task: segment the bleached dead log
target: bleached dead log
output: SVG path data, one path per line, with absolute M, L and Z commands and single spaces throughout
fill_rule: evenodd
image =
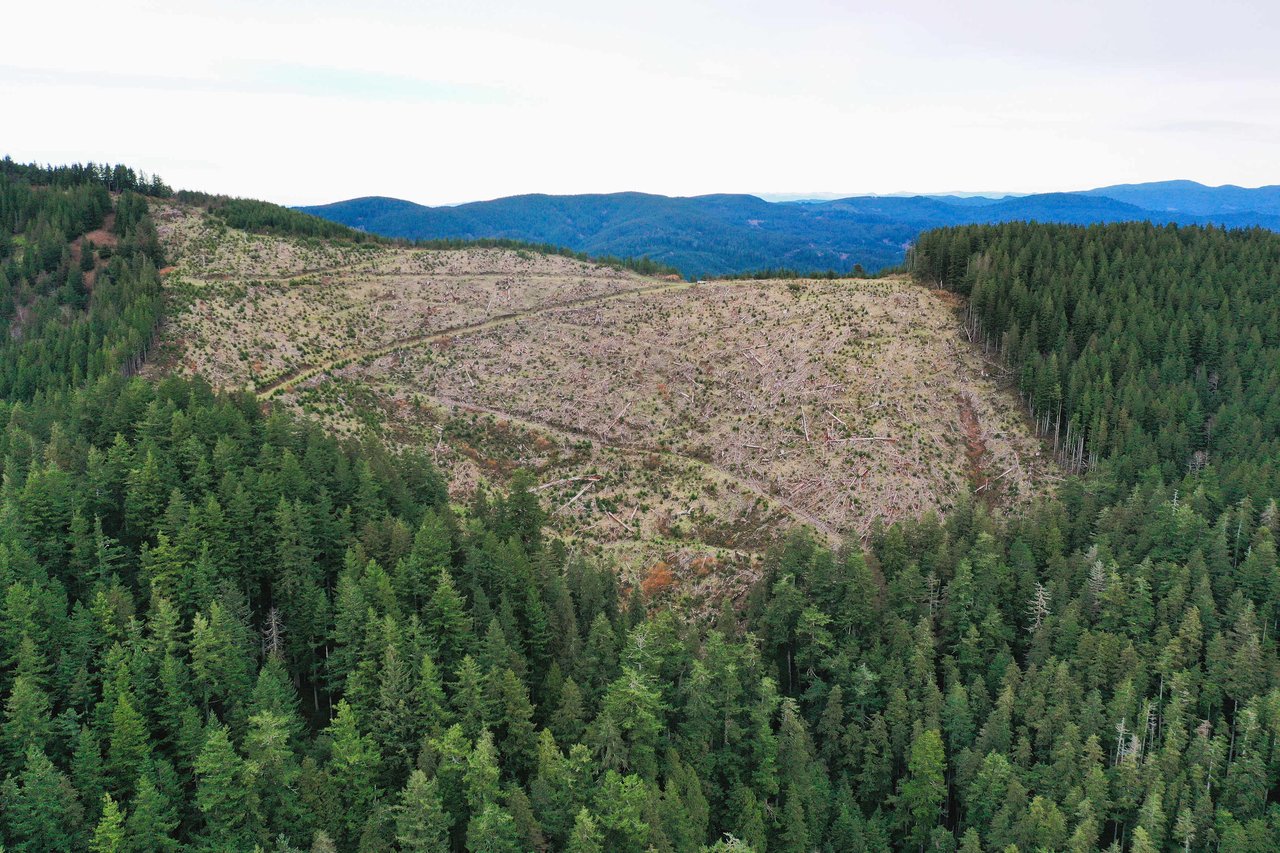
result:
M 558 513 L 566 509 L 579 499 L 585 492 L 594 486 L 596 481 L 593 480 L 581 488 L 569 501 L 557 508 L 556 513 Z
M 534 493 L 559 485 L 586 480 L 594 483 L 602 478 L 597 475 L 586 475 L 580 476 L 565 478 L 546 483 L 534 489 Z
M 1019 467 L 1015 464 L 996 477 L 988 481 L 974 491 L 977 492 L 981 492 L 1012 472 Z
M 628 531 L 633 533 L 636 531 L 629 524 L 621 519 L 611 511 L 606 510 L 606 514 L 614 521 Z
M 628 401 L 614 418 L 605 431 L 606 433 L 611 430 L 619 422 L 629 409 L 631 406 L 633 401 Z

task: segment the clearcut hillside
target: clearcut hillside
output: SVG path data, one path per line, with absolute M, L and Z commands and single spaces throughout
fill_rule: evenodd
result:
M 260 235 L 231 228 L 197 208 L 166 201 L 155 206 L 156 228 L 171 264 L 165 279 L 169 314 L 151 370 L 202 375 L 219 387 L 245 387 L 319 421 L 338 436 L 374 435 L 398 446 L 426 449 L 449 476 L 454 501 L 465 505 L 479 488 L 503 488 L 519 469 L 531 472 L 557 534 L 576 546 L 610 554 L 632 581 L 650 576 L 702 601 L 708 584 L 749 580 L 754 557 L 783 530 L 804 524 L 830 542 L 867 536 L 875 524 L 940 512 L 974 496 L 996 509 L 1021 505 L 1044 492 L 1052 474 L 1013 397 L 1001 389 L 996 370 L 968 343 L 957 315 L 957 297 L 901 279 L 752 280 L 700 283 L 658 278 L 560 256 L 497 248 L 425 249 Z

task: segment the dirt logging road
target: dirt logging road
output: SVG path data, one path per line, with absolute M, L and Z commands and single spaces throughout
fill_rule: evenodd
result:
M 403 338 L 375 348 L 346 352 L 317 364 L 303 366 L 254 389 L 259 396 L 268 399 L 285 390 L 346 364 L 371 360 L 400 351 L 466 335 L 485 331 L 555 311 L 651 294 L 682 290 L 697 286 L 693 281 L 670 282 L 594 296 L 549 303 L 527 310 L 501 314 L 479 321 Z

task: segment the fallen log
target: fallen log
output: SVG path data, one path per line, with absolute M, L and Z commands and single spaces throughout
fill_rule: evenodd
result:
M 989 480 L 981 486 L 976 489 L 975 493 L 981 492 L 1009 474 L 1019 467 L 1015 464 L 993 479 Z
M 611 519 L 630 532 L 634 533 L 635 531 L 633 527 L 616 516 L 613 512 L 606 510 L 606 513 Z
M 602 478 L 598 475 L 586 475 L 581 476 L 565 478 L 546 483 L 534 489 L 533 492 L 538 492 L 548 488 L 573 482 L 577 482 L 585 480 L 592 482 L 597 482 Z
M 575 502 L 588 490 L 595 484 L 596 480 L 589 482 L 572 497 L 569 501 L 557 508 L 556 513 L 558 513 L 566 509 Z

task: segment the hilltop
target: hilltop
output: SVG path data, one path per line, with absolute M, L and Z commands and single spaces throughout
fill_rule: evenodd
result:
M 737 281 L 700 284 L 656 278 L 571 258 L 500 248 L 435 249 L 311 240 L 241 232 L 191 206 L 168 202 L 155 205 L 156 228 L 172 267 L 166 279 L 169 314 L 152 370 L 201 374 L 220 387 L 249 387 L 345 436 L 373 434 L 395 446 L 426 447 L 450 480 L 454 501 L 466 503 L 478 485 L 503 489 L 517 469 L 532 471 L 556 533 L 572 543 L 612 554 L 632 580 L 660 563 L 689 569 L 691 585 L 719 561 L 735 577 L 783 530 L 806 525 L 830 542 L 866 537 L 874 525 L 947 509 L 977 492 L 991 507 L 1020 506 L 1046 490 L 1048 472 L 1017 405 L 961 331 L 955 297 L 898 279 Z
M 649 258 L 674 266 L 693 278 L 776 268 L 809 271 L 851 272 L 858 266 L 872 271 L 901 264 L 907 247 L 922 231 L 943 226 L 1029 220 L 1075 224 L 1142 221 L 1280 228 L 1280 188 L 1207 187 L 1187 180 L 992 199 L 957 195 L 923 196 L 860 196 L 824 201 L 767 202 L 755 196 L 726 194 L 676 198 L 635 192 L 562 196 L 524 195 L 446 207 L 430 207 L 392 198 L 370 197 L 299 209 L 373 234 L 410 239 L 466 238 L 504 238 L 553 243 L 587 253 Z

